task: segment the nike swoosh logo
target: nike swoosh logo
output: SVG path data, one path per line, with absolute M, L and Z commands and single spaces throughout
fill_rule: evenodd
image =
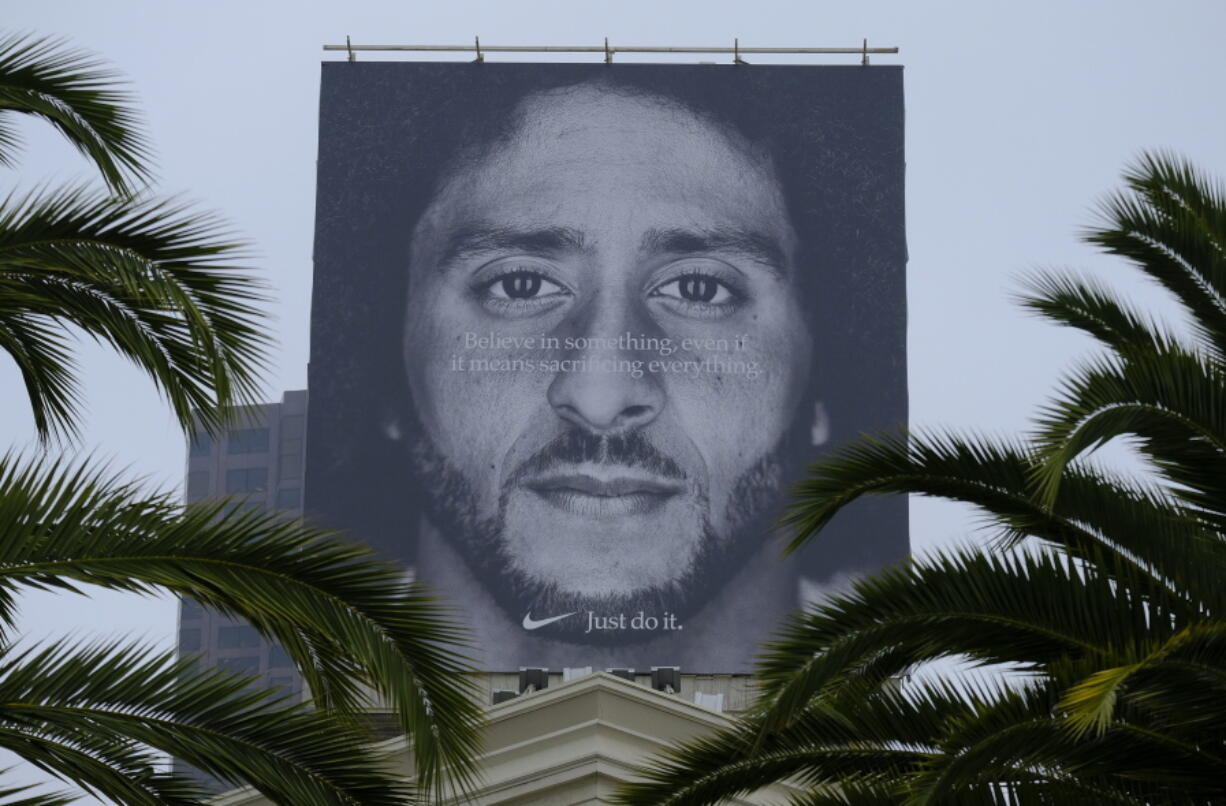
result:
M 523 618 L 522 626 L 526 630 L 535 630 L 539 628 L 576 614 L 579 611 L 574 611 L 556 616 L 538 620 L 534 620 L 531 616 L 530 610 Z

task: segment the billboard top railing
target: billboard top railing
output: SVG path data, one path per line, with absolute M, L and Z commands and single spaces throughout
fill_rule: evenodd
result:
M 860 55 L 862 64 L 868 65 L 870 55 L 897 54 L 899 47 L 869 47 L 865 38 L 860 47 L 741 47 L 735 38 L 732 46 L 662 46 L 612 45 L 606 37 L 603 45 L 482 45 L 477 37 L 472 45 L 392 44 L 353 44 L 347 35 L 345 44 L 324 44 L 322 50 L 347 52 L 349 61 L 356 61 L 357 52 L 431 52 L 474 53 L 476 62 L 484 61 L 485 53 L 534 53 L 547 54 L 570 53 L 602 53 L 606 63 L 611 63 L 615 54 L 732 54 L 734 63 L 746 63 L 740 55 Z

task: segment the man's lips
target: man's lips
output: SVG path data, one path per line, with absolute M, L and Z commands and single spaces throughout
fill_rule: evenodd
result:
M 566 512 L 587 517 L 606 518 L 650 512 L 660 508 L 671 498 L 684 492 L 687 488 L 683 482 L 658 476 L 624 472 L 619 468 L 610 473 L 575 471 L 542 474 L 525 480 L 523 486 L 553 506 Z
M 581 472 L 566 472 L 568 473 L 546 474 L 529 479 L 524 484 L 535 491 L 569 490 L 599 497 L 617 497 L 640 494 L 663 495 L 673 495 L 684 491 L 684 485 L 676 481 L 650 476 L 633 475 L 617 473 L 606 476 Z

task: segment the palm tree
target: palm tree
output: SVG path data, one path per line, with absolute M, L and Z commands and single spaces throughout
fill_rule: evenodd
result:
M 814 465 L 783 522 L 797 532 L 792 548 L 812 540 L 846 504 L 868 495 L 911 493 L 971 503 L 1000 531 L 994 546 L 948 551 L 863 580 L 850 592 L 793 618 L 768 648 L 759 668 L 762 695 L 756 708 L 720 735 L 680 746 L 643 769 L 644 780 L 622 792 L 625 804 L 705 804 L 785 778 L 809 785 L 807 804 L 1065 804 L 1079 801 L 1128 804 L 1212 804 L 1226 799 L 1226 444 L 1226 191 L 1171 154 L 1146 154 L 1125 175 L 1126 189 L 1103 202 L 1100 222 L 1084 238 L 1133 264 L 1172 294 L 1191 325 L 1178 334 L 1132 307 L 1099 283 L 1068 273 L 1045 273 L 1030 280 L 1021 304 L 1047 318 L 1092 334 L 1106 351 L 1070 371 L 1026 440 L 1011 443 L 958 434 L 918 434 L 863 440 Z M 1144 462 L 1143 473 L 1119 473 L 1087 460 L 1087 453 L 1117 437 L 1128 440 Z
M 472 782 L 479 710 L 468 690 L 470 668 L 455 648 L 464 638 L 448 612 L 425 591 L 404 581 L 402 569 L 332 535 L 283 518 L 215 503 L 182 508 L 168 495 L 151 491 L 94 461 L 11 454 L 0 457 L 0 746 L 58 777 L 122 804 L 198 804 L 206 795 L 192 779 L 164 770 L 159 754 L 171 754 L 227 782 L 252 784 L 275 802 L 290 804 L 389 804 L 415 801 L 439 792 L 445 774 L 461 789 Z M 19 366 L 43 445 L 74 435 L 80 398 L 66 326 L 75 326 L 136 362 L 165 395 L 185 429 L 194 429 L 193 410 L 213 433 L 224 425 L 229 407 L 254 400 L 266 342 L 258 310 L 264 289 L 240 263 L 242 249 L 215 218 L 152 196 L 141 185 L 149 177 L 149 154 L 127 97 L 100 63 L 56 40 L 11 36 L 0 40 L 0 162 L 12 165 L 16 141 L 13 114 L 35 115 L 53 125 L 98 167 L 108 187 L 105 192 L 79 187 L 12 192 L 0 202 L 0 345 Z M 199 668 L 189 659 L 118 643 L 13 645 L 12 630 L 19 592 L 28 588 L 82 592 L 89 586 L 141 593 L 170 591 L 245 620 L 286 648 L 301 670 L 315 700 L 309 709 L 251 688 L 252 679 Z M 367 748 L 360 712 L 371 690 L 390 703 L 413 742 L 418 773 L 415 787 L 398 779 Z M 50 806 L 73 798 L 12 787 L 2 791 L 7 803 Z

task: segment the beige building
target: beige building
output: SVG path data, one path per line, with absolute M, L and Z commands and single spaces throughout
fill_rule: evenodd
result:
M 479 761 L 484 777 L 474 797 L 450 802 L 500 806 L 591 806 L 608 803 L 619 785 L 632 779 L 637 765 L 673 742 L 709 733 L 729 723 L 728 715 L 694 701 L 717 706 L 721 701 L 743 703 L 748 689 L 748 678 L 685 676 L 680 693 L 656 692 L 645 675 L 629 680 L 599 671 L 562 682 L 560 674 L 552 676 L 549 687 L 517 696 L 489 707 L 484 751 Z M 271 806 L 271 802 L 249 787 L 220 795 L 211 802 L 219 806 Z M 413 768 L 412 751 L 404 736 L 384 742 L 378 747 L 410 774 Z M 781 803 L 799 791 L 774 787 L 730 804 Z M 502 683 L 496 674 L 490 678 L 491 689 Z

